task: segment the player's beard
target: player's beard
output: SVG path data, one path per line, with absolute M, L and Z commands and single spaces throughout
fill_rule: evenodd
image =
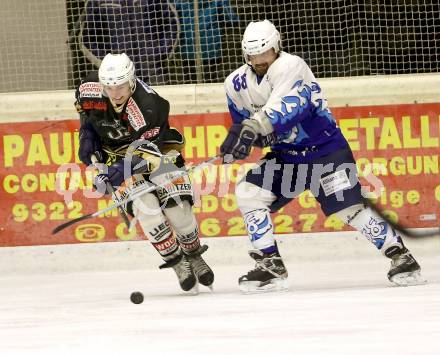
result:
M 265 63 L 261 64 L 255 65 L 254 69 L 257 75 L 259 76 L 263 76 L 267 73 L 269 66 L 267 63 Z

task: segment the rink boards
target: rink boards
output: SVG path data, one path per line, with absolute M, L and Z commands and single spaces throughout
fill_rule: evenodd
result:
M 78 224 L 55 236 L 50 233 L 55 226 L 76 217 L 107 207 L 110 202 L 105 196 L 91 198 L 92 173 L 84 169 L 77 156 L 79 123 L 73 108 L 67 105 L 73 102 L 73 93 L 61 93 L 2 95 L 1 99 L 7 103 L 0 111 L 1 157 L 1 184 L 0 197 L 4 207 L 0 211 L 3 223 L 0 229 L 0 246 L 27 246 L 125 241 L 135 241 L 143 238 L 138 231 L 127 232 L 115 210 L 102 217 Z M 329 93 L 329 104 L 357 159 L 358 168 L 364 188 L 380 194 L 376 201 L 381 209 L 386 210 L 390 217 L 407 227 L 427 228 L 439 225 L 440 188 L 438 155 L 440 144 L 440 103 L 436 103 L 427 84 L 438 81 L 438 75 L 413 77 L 405 76 L 402 82 L 380 77 L 372 85 L 371 78 L 366 79 L 324 82 L 323 86 Z M 172 104 L 171 124 L 184 133 L 187 142 L 183 153 L 188 162 L 196 164 L 215 155 L 231 124 L 220 85 L 195 86 L 190 85 L 182 87 L 157 88 Z M 244 224 L 237 208 L 234 196 L 235 183 L 263 153 L 255 149 L 247 164 L 217 165 L 196 173 L 193 177 L 195 192 L 195 209 L 203 238 L 214 238 L 245 235 Z M 305 193 L 274 216 L 275 232 L 280 235 L 323 232 L 348 231 L 335 216 L 326 217 L 322 214 L 316 201 L 309 193 Z M 350 94 L 345 88 L 363 89 L 364 94 L 348 100 Z M 40 111 L 39 103 L 52 97 L 53 107 L 47 102 L 47 115 Z M 209 97 L 212 101 L 210 113 L 206 111 Z M 378 95 L 379 85 L 386 94 Z

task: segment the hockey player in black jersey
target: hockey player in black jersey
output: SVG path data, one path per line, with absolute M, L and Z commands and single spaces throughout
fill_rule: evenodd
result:
M 124 54 L 107 54 L 101 64 L 98 72 L 93 72 L 83 79 L 76 91 L 76 107 L 81 117 L 79 156 L 82 162 L 88 165 L 92 164 L 92 156 L 97 156 L 106 166 L 94 182 L 99 191 L 105 191 L 108 180 L 116 190 L 122 186 L 128 188 L 141 184 L 164 184 L 163 177 L 167 176 L 166 188 L 158 187 L 154 192 L 145 194 L 133 202 L 127 209 L 139 222 L 143 231 L 165 262 L 160 268 L 171 268 L 176 272 L 181 288 L 186 291 L 194 289 L 198 282 L 210 288 L 214 280 L 214 274 L 201 255 L 208 248 L 200 244 L 197 221 L 192 210 L 192 187 L 188 175 L 184 173 L 184 161 L 180 151 L 184 143 L 184 137 L 175 129 L 170 127 L 168 121 L 169 103 L 146 84 L 136 77 L 133 62 Z M 165 165 L 168 169 L 166 175 L 162 173 Z M 141 165 L 142 170 L 134 170 Z

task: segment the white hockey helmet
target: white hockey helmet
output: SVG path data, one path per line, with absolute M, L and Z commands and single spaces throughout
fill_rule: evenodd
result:
M 274 25 L 268 20 L 264 20 L 262 21 L 254 22 L 250 22 L 246 28 L 243 36 L 242 43 L 242 48 L 245 59 L 248 64 L 250 64 L 249 57 L 251 55 L 257 55 L 265 52 L 272 48 L 273 48 L 277 54 L 281 49 L 281 41 L 280 34 Z
M 98 74 L 100 83 L 105 86 L 113 86 L 120 85 L 128 81 L 132 90 L 134 91 L 136 79 L 135 78 L 135 71 L 133 62 L 129 58 L 125 53 L 119 54 L 113 54 L 109 53 L 103 59 L 99 68 Z

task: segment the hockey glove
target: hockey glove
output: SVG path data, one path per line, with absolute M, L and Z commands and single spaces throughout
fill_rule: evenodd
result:
M 249 156 L 252 146 L 258 137 L 258 122 L 250 119 L 246 119 L 240 124 L 233 124 L 230 129 L 226 138 L 220 147 L 220 151 L 222 155 L 226 158 L 227 155 L 232 155 L 233 158 L 238 160 L 247 158 Z M 223 161 L 227 163 L 229 161 Z
M 107 172 L 102 172 L 95 177 L 94 184 L 97 190 L 102 193 L 108 193 L 107 189 L 106 184 L 108 180 L 114 187 L 119 187 L 125 179 L 124 178 L 124 160 L 119 160 L 107 167 Z
M 91 125 L 88 124 L 81 126 L 79 136 L 79 149 L 78 154 L 80 159 L 84 164 L 89 165 L 92 163 L 91 158 L 92 154 L 102 153 L 101 147 L 101 142 L 100 138 Z
M 108 180 L 114 187 L 119 187 L 126 179 L 135 174 L 141 174 L 150 172 L 152 168 L 152 164 L 147 160 L 145 160 L 136 155 L 132 155 L 129 159 L 125 158 L 117 161 L 108 167 L 104 165 L 107 169 L 96 176 L 94 184 L 98 191 L 102 193 L 106 191 L 105 186 Z

